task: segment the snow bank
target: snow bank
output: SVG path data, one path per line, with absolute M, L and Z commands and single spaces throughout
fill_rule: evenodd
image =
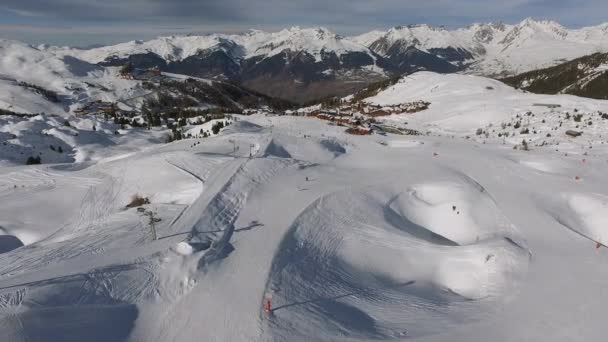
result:
M 608 196 L 600 194 L 590 193 L 564 193 L 559 196 L 559 201 L 549 210 L 558 222 L 577 233 L 595 242 L 603 244 L 608 244 L 608 231 L 606 228 L 608 225 Z

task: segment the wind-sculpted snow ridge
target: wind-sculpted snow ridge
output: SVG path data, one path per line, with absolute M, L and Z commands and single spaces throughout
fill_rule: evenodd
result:
M 563 226 L 584 237 L 600 245 L 608 245 L 608 211 L 608 196 L 595 193 L 562 193 L 553 200 L 554 204 L 547 209 L 550 214 L 554 216 L 555 220 Z
M 417 184 L 404 191 L 369 189 L 334 193 L 317 200 L 298 217 L 283 241 L 274 260 L 267 290 L 276 306 L 273 310 L 274 317 L 270 325 L 274 333 L 286 340 L 293 330 L 300 332 L 298 339 L 305 340 L 316 328 L 328 333 L 325 339 L 337 339 L 341 336 L 353 338 L 391 338 L 431 334 L 457 326 L 463 313 L 472 310 L 482 312 L 501 299 L 504 293 L 515 289 L 525 273 L 530 255 L 526 248 L 515 242 L 519 235 L 485 192 L 467 182 L 457 183 L 438 183 Z M 469 316 L 465 321 L 477 319 Z

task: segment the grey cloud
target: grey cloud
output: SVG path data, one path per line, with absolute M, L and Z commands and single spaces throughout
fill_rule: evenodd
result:
M 10 24 L 49 26 L 76 27 L 84 31 L 78 34 L 102 35 L 106 24 L 117 25 L 127 33 L 145 38 L 158 34 L 189 32 L 197 33 L 237 31 L 253 28 L 272 30 L 293 25 L 306 26 L 324 26 L 344 34 L 360 33 L 372 29 L 385 29 L 391 26 L 414 23 L 426 23 L 451 27 L 464 26 L 474 22 L 504 21 L 515 22 L 529 16 L 556 20 L 571 26 L 580 26 L 599 23 L 604 20 L 603 15 L 608 9 L 608 3 L 604 0 L 364 0 L 103 0 L 54 0 L 50 1 L 30 0 L 1 0 L 0 13 L 10 11 L 13 17 Z

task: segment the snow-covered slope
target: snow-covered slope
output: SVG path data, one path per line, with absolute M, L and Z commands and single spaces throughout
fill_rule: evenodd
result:
M 27 114 L 31 113 L 66 114 L 86 102 L 99 100 L 112 102 L 145 94 L 137 82 L 119 78 L 117 70 L 104 68 L 70 56 L 58 56 L 54 54 L 17 41 L 0 40 L 0 89 L 0 108 L 8 111 Z
M 361 34 L 357 36 L 350 37 L 351 40 L 363 46 L 369 46 L 375 41 L 386 34 L 386 32 L 378 30 L 375 30 Z
M 375 340 L 463 341 L 519 341 L 523 339 L 559 341 L 589 341 L 603 339 L 608 253 L 596 243 L 607 244 L 601 227 L 607 222 L 606 148 L 594 148 L 586 157 L 579 154 L 566 157 L 549 147 L 525 151 L 444 136 L 353 136 L 316 118 L 253 116 L 242 117 L 216 137 L 181 141 L 102 159 L 87 167 L 43 166 L 0 167 L 0 322 L 4 341 L 195 341 L 350 341 Z M 136 193 L 150 200 L 139 209 L 125 207 Z M 510 96 L 507 89 L 497 89 L 503 95 Z M 427 93 L 421 87 L 415 95 Z
M 565 95 L 536 95 L 517 90 L 499 81 L 478 76 L 455 74 L 439 74 L 428 72 L 419 72 L 403 78 L 396 84 L 365 100 L 367 102 L 384 106 L 419 101 L 427 101 L 431 103 L 429 109 L 415 114 L 389 116 L 386 120 L 397 122 L 406 122 L 423 131 L 435 129 L 445 132 L 458 132 L 471 135 L 478 128 L 491 124 L 497 125 L 511 120 L 517 115 L 530 111 L 538 114 L 545 113 L 552 121 L 556 119 L 554 114 L 570 112 L 573 116 L 575 112 L 589 113 L 595 115 L 599 112 L 608 112 L 608 102 Z
M 514 74 L 550 66 L 582 56 L 601 51 L 608 51 L 608 32 L 606 25 L 575 30 L 568 30 L 554 21 L 536 21 L 528 19 L 513 27 L 497 42 L 488 46 L 488 54 L 484 59 L 472 68 L 475 73 L 496 74 L 503 72 Z

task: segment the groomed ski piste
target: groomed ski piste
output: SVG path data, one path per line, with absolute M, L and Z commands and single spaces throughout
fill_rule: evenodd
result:
M 588 156 L 573 147 L 568 158 L 551 149 L 513 150 L 511 145 L 434 135 L 409 136 L 389 135 L 354 136 L 313 117 L 240 116 L 217 136 L 135 147 L 129 150 L 108 148 L 95 162 L 1 167 L 0 176 L 0 327 L 3 341 L 159 341 L 350 341 L 373 340 L 456 341 L 602 341 L 605 334 L 608 270 L 608 249 L 595 246 L 608 243 L 607 148 L 598 144 Z M 151 201 L 139 208 L 125 208 L 135 193 Z M 153 239 L 149 215 L 153 215 L 157 239 Z

